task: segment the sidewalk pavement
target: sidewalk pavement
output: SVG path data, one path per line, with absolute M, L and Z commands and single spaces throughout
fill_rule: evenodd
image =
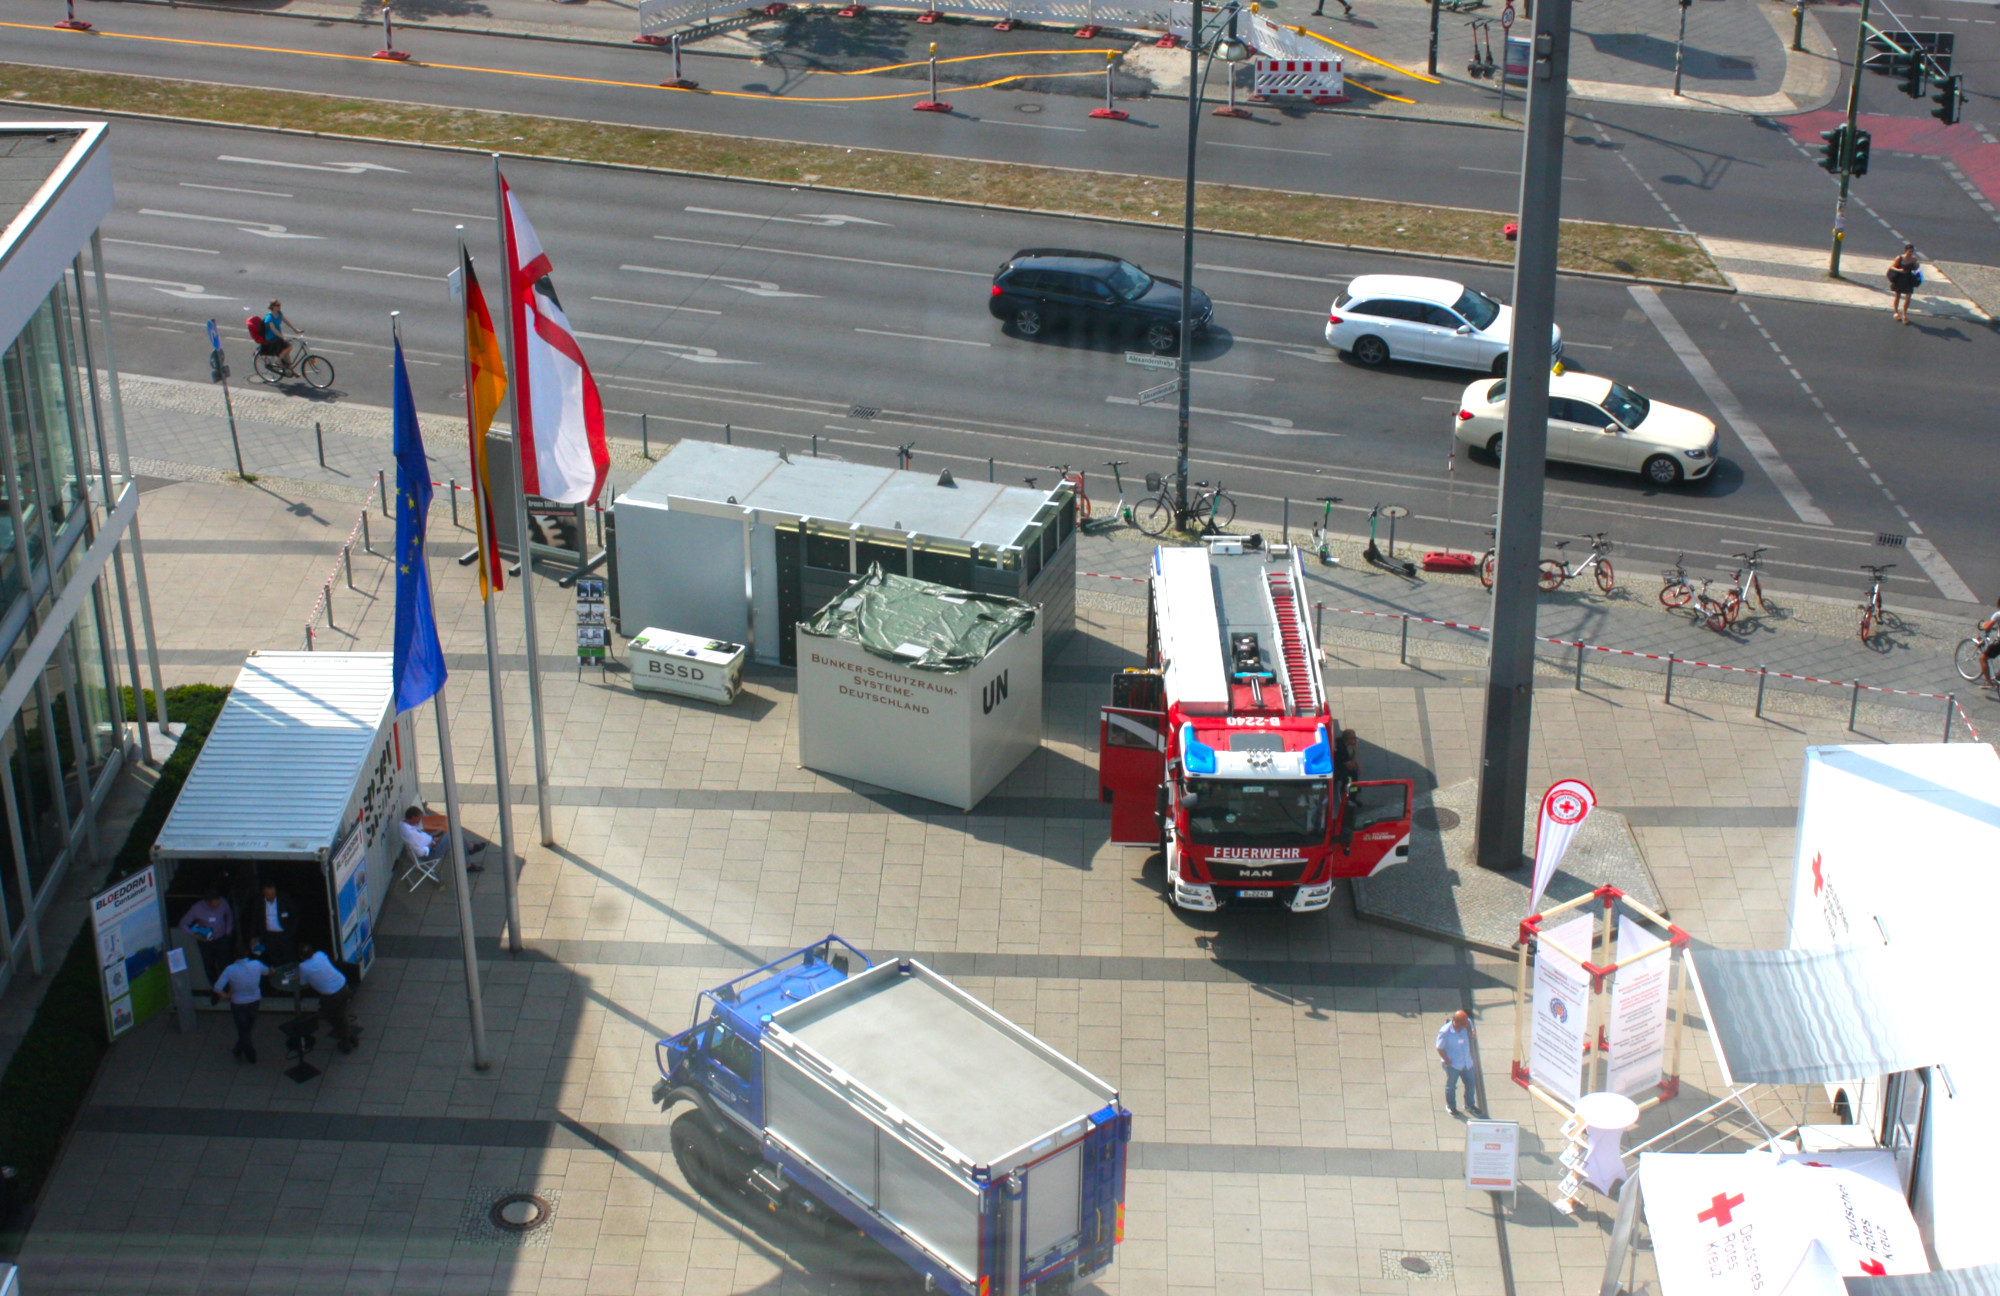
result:
M 1844 278 L 1837 280 L 1827 278 L 1828 249 L 1804 248 L 1697 236 L 1709 255 L 1736 291 L 1752 295 L 1859 307 L 1886 312 L 1892 302 L 1884 270 L 1900 249 L 1884 243 L 1864 249 L 1859 238 L 1843 251 Z M 1984 327 L 1992 326 L 2000 298 L 1994 292 L 2000 269 L 1961 263 L 1925 265 L 1924 283 L 1912 302 L 1914 312 Z M 1961 276 L 1967 281 L 1963 288 L 1956 280 Z
M 631 692 L 622 674 L 560 668 L 569 601 L 544 574 L 538 589 L 558 847 L 527 846 L 521 892 L 526 954 L 499 954 L 500 878 L 493 868 L 472 880 L 493 1068 L 470 1067 L 453 895 L 398 887 L 378 931 L 379 962 L 355 1005 L 366 1031 L 358 1053 L 314 1057 L 324 1076 L 293 1085 L 267 1020 L 263 1065 L 239 1068 L 224 1058 L 230 1023 L 208 1012 L 186 1036 L 156 1018 L 115 1046 L 43 1201 L 21 1263 L 35 1293 L 588 1293 L 853 1292 L 867 1282 L 751 1212 L 727 1214 L 686 1187 L 651 1099 L 653 1041 L 684 1025 L 695 991 L 830 929 L 881 953 L 910 951 L 1119 1088 L 1136 1117 L 1124 1244 L 1112 1269 L 1083 1290 L 1104 1293 L 1406 1293 L 1418 1259 L 1427 1291 L 1559 1296 L 1593 1286 L 1602 1264 L 1611 1203 L 1593 1197 L 1575 1217 L 1553 1211 L 1555 1122 L 1507 1080 L 1513 965 L 1356 921 L 1343 900 L 1324 915 L 1191 918 L 1168 911 L 1152 853 L 1108 845 L 1094 778 L 1097 715 L 1109 673 L 1138 659 L 1145 619 L 1129 582 L 1091 579 L 1079 598 L 1079 634 L 1046 674 L 1046 744 L 970 816 L 799 768 L 790 673 L 758 668 L 733 708 Z M 1872 741 L 1812 715 L 1759 722 L 1741 707 L 1657 696 L 1597 680 L 1584 694 L 1549 688 L 1538 697 L 1531 783 L 1579 773 L 1628 817 L 1675 920 L 1701 940 L 1727 946 L 1781 944 L 1792 860 L 1793 799 L 1806 742 Z M 160 637 L 171 679 L 228 681 L 250 648 L 291 647 L 333 534 L 313 496 L 265 481 L 162 484 L 145 496 Z M 1338 714 L 1363 734 L 1364 773 L 1446 786 L 1475 774 L 1481 694 L 1473 671 L 1406 668 L 1384 644 L 1337 649 L 1325 673 Z M 1430 1036 L 1460 1006 L 1477 1014 L 1490 1114 L 1524 1125 L 1523 1192 L 1511 1211 L 1462 1185 L 1463 1127 L 1443 1111 Z M 496 836 L 477 593 L 436 545 L 432 565 L 467 828 Z M 511 779 L 532 782 L 518 593 L 500 603 Z M 354 647 L 386 649 L 392 620 L 386 560 L 368 560 L 344 625 Z M 1648 1117 L 1643 1137 L 1712 1100 L 1721 1078 L 1696 1037 L 1684 1062 L 1682 1098 Z M 552 1225 L 515 1239 L 485 1223 L 498 1195 L 533 1190 L 554 1205 Z M 1138 561 L 1140 545 L 1126 538 L 1085 542 L 1091 570 Z M 1395 592 L 1344 571 L 1319 592 L 1389 604 Z M 427 722 L 416 754 L 429 800 L 440 800 Z M 1782 1093 L 1768 1119 L 1797 1122 L 1807 1095 Z M 532 811 L 516 812 L 521 841 L 533 843 Z

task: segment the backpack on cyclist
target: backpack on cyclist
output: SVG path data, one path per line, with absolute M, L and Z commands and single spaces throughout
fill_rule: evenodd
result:
M 267 332 L 263 319 L 254 315 L 246 319 L 246 327 L 254 342 L 261 348 L 267 342 Z

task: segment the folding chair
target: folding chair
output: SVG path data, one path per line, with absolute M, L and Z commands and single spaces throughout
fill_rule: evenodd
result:
M 425 881 L 437 884 L 442 890 L 443 882 L 437 871 L 446 858 L 442 852 L 428 859 L 418 856 L 412 847 L 405 843 L 401 854 L 407 865 L 398 876 L 413 893 Z

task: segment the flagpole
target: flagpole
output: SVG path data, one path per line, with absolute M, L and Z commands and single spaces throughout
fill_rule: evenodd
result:
M 498 224 L 502 247 L 503 301 L 507 315 L 506 360 L 509 373 L 510 429 L 516 460 L 514 476 L 517 547 L 521 570 L 521 594 L 523 603 L 539 824 L 542 846 L 555 846 L 550 807 L 537 629 L 532 582 L 532 559 L 525 485 L 525 441 L 519 395 L 521 386 L 517 358 L 522 352 L 515 334 L 517 320 L 513 260 L 507 245 L 510 226 L 500 169 L 500 154 L 492 154 Z
M 519 953 L 523 949 L 518 894 L 518 881 L 503 695 L 503 681 L 498 664 L 496 614 L 492 595 L 498 574 L 487 570 L 494 540 L 487 532 L 490 507 L 486 481 L 479 471 L 476 457 L 471 476 L 473 480 L 475 525 L 483 590 L 481 598 L 495 765 L 495 781 L 501 851 L 503 856 L 502 877 L 509 953 Z M 483 435 L 475 418 L 469 338 L 462 327 L 462 336 L 469 440 Z M 463 236 L 464 226 L 458 226 L 461 264 L 461 291 L 466 295 L 465 312 L 469 318 L 470 262 Z M 476 456 L 479 446 L 470 446 Z
M 475 937 L 458 794 L 444 688 L 440 685 L 432 698 L 438 728 L 440 771 L 445 793 L 447 828 L 451 844 L 452 866 L 462 944 L 474 1068 L 483 1072 L 490 1067 L 475 942 Z M 397 345 L 396 354 L 400 363 L 400 311 L 391 311 L 392 337 Z M 424 562 L 427 567 L 430 553 L 425 545 Z M 417 521 L 427 529 L 427 517 Z

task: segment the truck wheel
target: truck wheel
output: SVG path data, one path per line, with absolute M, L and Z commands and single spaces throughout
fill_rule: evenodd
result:
M 705 1197 L 721 1197 L 733 1193 L 737 1187 L 730 1180 L 724 1168 L 728 1153 L 710 1127 L 706 1116 L 698 1110 L 689 1110 L 676 1117 L 670 1128 L 670 1144 L 676 1162 L 687 1182 Z

